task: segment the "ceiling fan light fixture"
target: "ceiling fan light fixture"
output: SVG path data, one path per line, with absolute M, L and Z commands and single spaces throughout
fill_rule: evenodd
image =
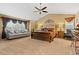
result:
M 39 12 L 39 14 L 42 14 L 43 11 L 43 13 L 47 13 L 49 12 L 44 10 L 47 8 L 46 6 L 42 8 L 41 7 L 41 2 L 40 4 L 40 8 L 36 7 L 35 8 L 37 11 L 34 12 Z

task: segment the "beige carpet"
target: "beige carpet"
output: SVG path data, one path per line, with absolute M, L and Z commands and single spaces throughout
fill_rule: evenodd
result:
M 0 54 L 3 55 L 30 55 L 28 54 L 35 55 L 60 55 L 58 54 L 63 55 L 69 55 L 74 54 L 74 50 L 71 46 L 70 48 L 71 41 L 66 40 L 57 38 L 53 39 L 55 40 L 50 43 L 46 41 L 36 40 L 37 39 L 32 39 L 29 37 L 25 37 L 27 38 L 23 38 L 11 40 L 0 40 Z

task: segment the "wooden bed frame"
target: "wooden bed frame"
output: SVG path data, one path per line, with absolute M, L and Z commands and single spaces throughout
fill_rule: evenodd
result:
M 52 41 L 53 41 L 56 35 L 56 33 L 54 32 L 32 32 L 31 37 L 34 39 L 38 39 L 51 42 Z

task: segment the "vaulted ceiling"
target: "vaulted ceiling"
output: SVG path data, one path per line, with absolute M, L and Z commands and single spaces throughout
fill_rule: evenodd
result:
M 79 3 L 42 3 L 42 7 L 47 6 L 47 7 L 46 11 L 47 9 L 49 13 L 45 14 L 46 13 L 42 13 L 40 16 L 38 13 L 34 13 L 33 11 L 37 10 L 33 8 L 36 6 L 39 7 L 39 3 L 0 3 L 0 13 L 3 14 L 9 15 L 12 16 L 26 19 L 35 20 L 39 19 L 39 18 L 44 16 L 48 14 L 76 14 L 79 9 Z

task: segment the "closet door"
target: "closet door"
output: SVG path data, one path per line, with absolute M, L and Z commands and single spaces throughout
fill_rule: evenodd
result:
M 0 40 L 2 36 L 3 25 L 2 22 L 2 18 L 0 18 Z

